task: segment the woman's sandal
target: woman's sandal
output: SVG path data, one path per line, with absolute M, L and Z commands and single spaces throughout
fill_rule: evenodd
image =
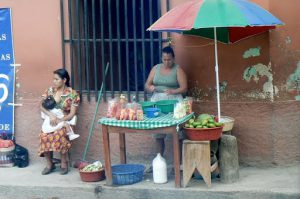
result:
M 51 173 L 56 169 L 55 165 L 54 164 L 51 168 L 45 167 L 42 172 L 41 174 L 43 175 L 47 175 Z

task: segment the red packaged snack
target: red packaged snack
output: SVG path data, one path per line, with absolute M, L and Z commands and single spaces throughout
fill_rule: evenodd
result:
M 105 115 L 109 118 L 113 118 L 116 117 L 118 106 L 117 100 L 116 99 L 112 99 L 108 101 L 108 108 L 107 115 Z
M 121 108 L 120 116 L 120 120 L 128 120 L 129 118 L 129 110 L 127 108 L 123 108 L 122 110 Z

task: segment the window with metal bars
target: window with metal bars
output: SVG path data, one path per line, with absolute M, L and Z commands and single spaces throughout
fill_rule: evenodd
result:
M 138 101 L 142 93 L 145 101 L 148 97 L 144 89 L 144 84 L 151 69 L 154 65 L 160 62 L 161 56 L 161 46 L 166 40 L 162 38 L 161 33 L 149 32 L 145 30 L 161 16 L 161 10 L 162 2 L 159 0 L 69 0 L 67 1 L 61 0 L 62 34 L 62 48 L 63 54 L 64 66 L 69 58 L 71 73 L 71 80 L 73 87 L 82 93 L 86 93 L 88 100 L 94 95 L 97 96 L 102 82 L 104 87 L 103 91 L 104 99 L 106 99 L 108 94 L 112 97 L 120 93 L 127 93 L 127 97 L 130 99 L 131 95 L 135 95 Z M 104 71 L 108 62 L 109 64 L 109 70 L 106 76 Z M 169 5 L 169 1 L 167 0 L 165 6 L 168 10 Z M 65 30 L 65 22 L 68 26 L 68 31 Z M 66 57 L 66 50 L 70 50 Z M 66 9 L 68 13 L 63 13 Z M 67 20 L 63 16 L 68 16 Z

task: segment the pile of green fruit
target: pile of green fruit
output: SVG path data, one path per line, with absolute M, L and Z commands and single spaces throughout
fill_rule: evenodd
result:
M 200 114 L 197 118 L 191 119 L 185 125 L 186 128 L 195 128 L 199 129 L 214 128 L 223 126 L 223 123 L 215 121 L 214 117 L 208 114 Z
M 97 161 L 92 164 L 90 164 L 86 166 L 82 169 L 80 170 L 83 172 L 93 172 L 100 171 L 104 169 L 103 166 L 100 161 Z

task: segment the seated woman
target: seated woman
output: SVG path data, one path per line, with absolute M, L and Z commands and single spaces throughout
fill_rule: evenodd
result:
M 47 89 L 45 93 L 42 96 L 43 100 L 50 96 L 54 98 L 56 102 L 56 108 L 62 110 L 65 117 L 59 118 L 54 114 L 51 111 L 47 110 L 41 105 L 41 111 L 45 114 L 50 118 L 50 122 L 52 126 L 55 126 L 61 122 L 70 121 L 76 114 L 80 100 L 79 94 L 74 90 L 70 86 L 70 78 L 68 72 L 64 69 L 59 69 L 53 72 L 54 75 L 53 80 L 53 86 Z M 67 151 L 71 148 L 71 143 L 69 139 L 68 140 L 67 129 L 63 127 L 51 133 L 44 133 L 42 130 L 39 136 L 40 140 L 39 152 L 39 156 L 43 157 L 47 160 L 47 165 L 43 171 L 42 170 L 42 175 L 46 175 L 49 174 L 55 170 L 55 167 L 52 161 L 51 156 L 51 152 L 59 152 L 61 155 L 61 174 L 64 175 L 68 173 Z

